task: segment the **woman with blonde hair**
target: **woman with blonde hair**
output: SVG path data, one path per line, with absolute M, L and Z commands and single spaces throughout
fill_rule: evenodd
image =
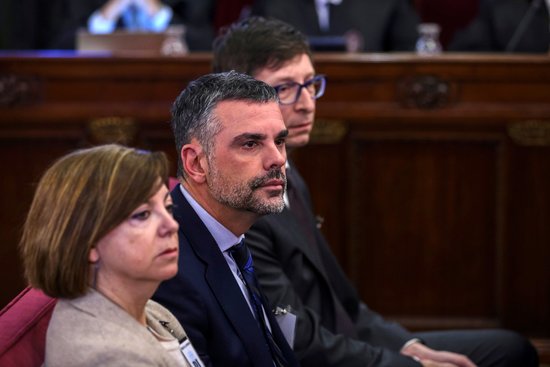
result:
M 39 182 L 24 228 L 20 245 L 26 276 L 31 286 L 38 288 L 51 297 L 58 298 L 47 332 L 45 366 L 91 366 L 106 365 L 129 366 L 198 366 L 202 365 L 180 324 L 169 311 L 150 299 L 160 282 L 174 276 L 178 270 L 178 223 L 172 218 L 172 201 L 166 184 L 168 179 L 168 161 L 163 153 L 138 150 L 117 145 L 107 145 L 76 151 L 61 158 L 50 167 Z

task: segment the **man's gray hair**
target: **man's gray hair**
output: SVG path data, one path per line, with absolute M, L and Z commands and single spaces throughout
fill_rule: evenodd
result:
M 278 102 L 279 98 L 274 88 L 263 82 L 255 79 L 250 76 L 233 71 L 229 72 L 209 74 L 203 76 L 193 81 L 182 91 L 173 104 L 171 111 L 172 115 L 171 124 L 175 139 L 176 147 L 178 154 L 178 177 L 184 177 L 183 164 L 181 160 L 181 150 L 184 145 L 189 143 L 195 137 L 203 147 L 208 156 L 213 149 L 213 139 L 221 129 L 221 124 L 214 114 L 214 110 L 221 101 L 248 101 L 254 103 Z

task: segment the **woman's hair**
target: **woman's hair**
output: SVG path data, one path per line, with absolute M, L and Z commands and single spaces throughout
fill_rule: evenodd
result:
M 90 285 L 90 273 L 89 253 L 99 240 L 121 223 L 140 205 L 147 201 L 163 184 L 167 184 L 169 169 L 168 161 L 164 153 L 144 151 L 112 144 L 76 151 L 57 160 L 45 173 L 39 183 L 24 226 L 20 247 L 26 277 L 31 286 L 38 288 L 51 297 L 74 298 L 85 294 Z

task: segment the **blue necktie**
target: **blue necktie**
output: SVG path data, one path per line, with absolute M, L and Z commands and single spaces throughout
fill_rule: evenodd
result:
M 251 254 L 243 239 L 236 245 L 230 249 L 230 253 L 235 261 L 240 270 L 248 291 L 255 317 L 264 335 L 276 366 L 286 366 L 287 364 L 280 349 L 275 342 L 271 333 L 266 324 L 262 306 L 262 294 L 256 277 L 254 273 L 254 268 Z

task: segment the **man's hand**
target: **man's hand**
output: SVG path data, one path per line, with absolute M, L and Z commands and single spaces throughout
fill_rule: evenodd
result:
M 476 365 L 467 357 L 463 355 L 451 352 L 434 350 L 418 342 L 409 345 L 405 348 L 401 350 L 401 354 L 409 356 L 420 362 L 425 367 L 476 367 Z
M 160 10 L 163 5 L 159 0 L 133 0 L 134 4 L 146 12 L 149 16 L 153 16 Z
M 109 21 L 114 22 L 119 18 L 121 14 L 132 2 L 132 0 L 110 0 L 104 4 L 100 9 L 101 16 L 105 19 Z

